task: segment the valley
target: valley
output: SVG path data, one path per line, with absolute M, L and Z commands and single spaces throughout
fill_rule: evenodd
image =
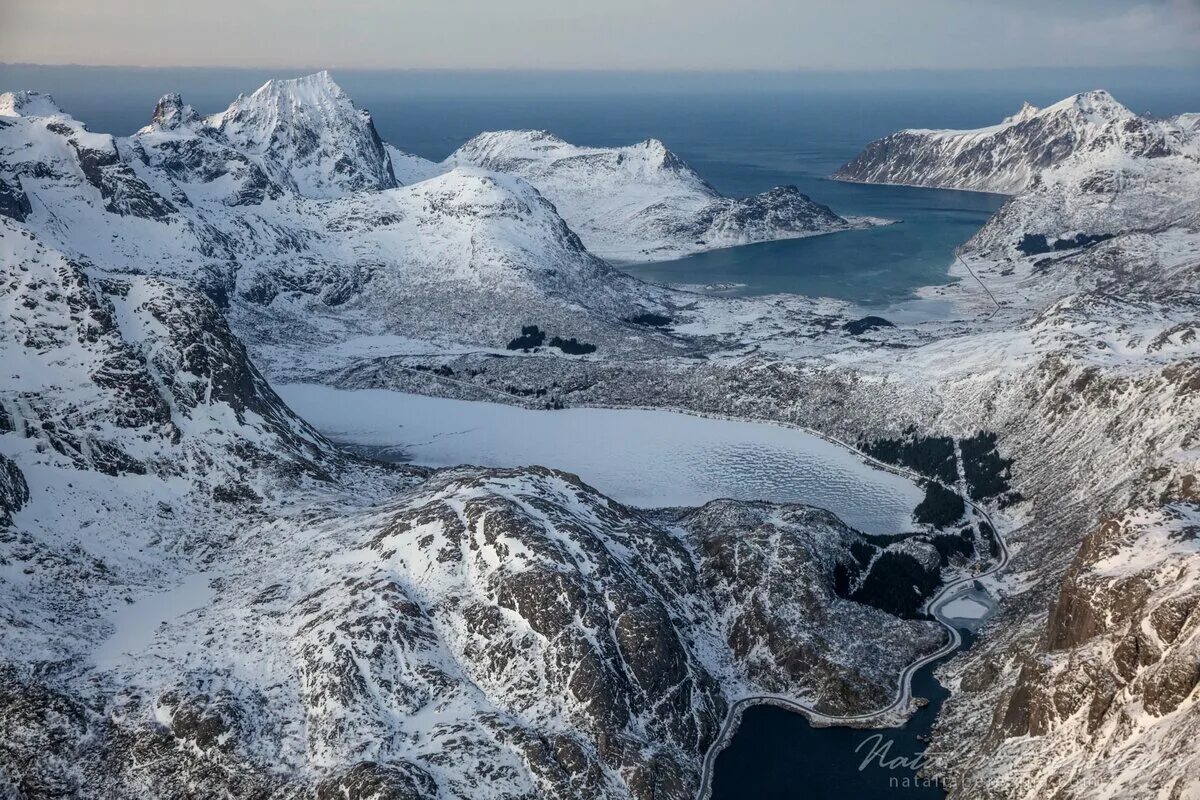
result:
M 882 296 L 691 290 L 730 273 L 648 283 L 609 262 L 735 253 L 884 235 L 883 218 L 840 211 L 791 185 L 726 196 L 660 141 L 588 148 L 539 130 L 482 132 L 439 162 L 400 149 L 326 72 L 267 84 L 206 116 L 169 93 L 130 137 L 94 132 L 43 93 L 0 94 L 0 349 L 6 373 L 0 383 L 0 721 L 0 778 L 23 795 L 404 798 L 702 798 L 741 708 L 764 700 L 804 711 L 814 723 L 896 728 L 915 713 L 932 738 L 918 778 L 975 797 L 1189 797 L 1200 788 L 1179 745 L 1195 733 L 1199 685 L 1196 535 L 1200 278 L 1199 133 L 1192 115 L 1140 118 L 1103 91 L 1083 93 L 979 131 L 905 131 L 867 146 L 836 178 L 1013 193 L 962 245 L 945 281 L 902 280 Z M 934 714 L 915 693 L 940 695 Z M 915 300 L 938 313 L 902 313 Z

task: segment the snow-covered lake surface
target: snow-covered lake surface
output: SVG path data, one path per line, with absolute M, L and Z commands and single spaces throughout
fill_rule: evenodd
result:
M 831 510 L 851 526 L 868 533 L 893 533 L 911 528 L 911 512 L 922 497 L 921 489 L 905 478 L 869 466 L 850 451 L 804 432 L 771 424 L 712 419 L 663 410 L 605 409 L 530 410 L 499 404 L 428 397 L 384 390 L 339 390 L 317 385 L 295 384 L 274 387 L 290 406 L 333 440 L 357 446 L 377 448 L 422 465 L 438 467 L 465 464 L 481 466 L 541 465 L 571 471 L 603 492 L 626 504 L 642 507 L 695 506 L 716 498 L 754 499 L 812 504 Z
M 150 644 L 160 625 L 209 604 L 215 594 L 209 583 L 214 576 L 208 573 L 194 573 L 184 578 L 176 587 L 160 592 L 152 592 L 141 596 L 131 604 L 119 609 L 109 620 L 115 627 L 114 633 L 93 652 L 92 659 L 97 667 L 108 668 L 127 660 L 136 659 Z
M 987 604 L 968 596 L 963 596 L 952 600 L 940 608 L 942 615 L 952 619 L 979 619 L 988 613 L 989 609 Z

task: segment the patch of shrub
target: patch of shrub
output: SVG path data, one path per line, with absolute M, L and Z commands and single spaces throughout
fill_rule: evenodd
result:
M 674 321 L 669 317 L 650 312 L 644 312 L 628 318 L 626 321 L 635 324 L 652 327 L 664 327 L 669 325 Z
M 992 559 L 998 559 L 1001 553 L 1000 544 L 992 527 L 985 520 L 980 520 L 978 524 L 981 533 L 988 546 L 989 552 Z
M 1014 460 L 1002 458 L 995 446 L 997 437 L 994 433 L 980 433 L 968 439 L 960 440 L 960 446 L 968 491 L 972 499 L 980 500 L 1001 495 L 1009 491 L 1009 472 Z
M 558 348 L 566 354 L 579 355 L 591 353 L 596 351 L 596 346 L 589 343 L 579 342 L 576 338 L 564 339 L 555 335 L 549 342 L 549 346 Z
M 545 332 L 541 331 L 537 325 L 522 326 L 522 335 L 514 339 L 508 343 L 507 349 L 512 350 L 529 350 L 542 345 L 545 339 Z
M 954 524 L 961 520 L 965 512 L 965 503 L 960 495 L 933 481 L 925 481 L 925 497 L 914 511 L 914 518 L 919 522 L 930 524 L 938 528 L 944 528 Z
M 906 467 L 919 473 L 946 483 L 955 483 L 958 479 L 953 440 L 948 437 L 923 437 L 915 436 L 908 439 L 880 439 L 863 446 L 864 452 L 881 461 Z
M 910 619 L 923 617 L 919 609 L 941 580 L 938 570 L 928 571 L 911 555 L 890 551 L 882 554 L 873 564 L 871 570 L 853 596 L 853 600 L 875 607 L 901 617 Z
M 892 323 L 884 318 L 877 316 L 869 315 L 857 320 L 849 321 L 841 327 L 852 335 L 858 336 L 871 330 L 882 328 L 891 328 L 895 327 Z
M 964 527 L 961 531 L 955 534 L 949 534 L 933 536 L 928 539 L 938 551 L 941 557 L 941 566 L 946 566 L 952 557 L 957 555 L 967 557 L 971 556 L 974 551 L 974 531 L 969 527 Z
M 1062 251 L 1084 247 L 1113 238 L 1113 234 L 1090 234 L 1080 233 L 1070 238 L 1060 238 L 1051 243 L 1045 234 L 1025 234 L 1017 244 L 1017 249 L 1025 255 L 1038 255 L 1055 251 Z

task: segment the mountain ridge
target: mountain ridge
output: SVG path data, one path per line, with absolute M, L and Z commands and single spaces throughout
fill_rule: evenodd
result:
M 870 183 L 885 183 L 1015 194 L 1028 187 L 1038 173 L 1080 153 L 1114 147 L 1135 157 L 1154 157 L 1172 152 L 1168 121 L 1157 122 L 1136 116 L 1105 90 L 1093 90 L 1068 97 L 1041 110 L 1026 103 L 1018 113 L 993 126 L 971 130 L 906 129 L 868 144 L 857 157 L 833 173 L 833 179 Z

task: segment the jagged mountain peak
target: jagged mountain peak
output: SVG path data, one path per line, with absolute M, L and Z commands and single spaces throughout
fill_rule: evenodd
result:
M 178 93 L 169 93 L 162 96 L 156 104 L 152 116 L 152 125 L 166 129 L 173 129 L 201 120 L 199 115 L 192 106 L 184 104 L 181 97 Z
M 66 116 L 50 94 L 33 91 L 20 90 L 0 93 L 0 116 L 24 117 L 33 116 Z
M 1177 150 L 1160 122 L 1140 118 L 1104 90 L 1091 90 L 1068 97 L 1039 110 L 1027 102 L 1018 113 L 995 125 L 968 130 L 906 129 L 868 144 L 861 154 L 833 174 L 835 178 L 859 182 L 898 184 L 1016 194 L 1031 184 L 1037 174 L 1080 153 L 1110 150 L 1137 157 L 1159 157 Z
M 1032 118 L 1040 112 L 1040 108 L 1026 101 L 1022 105 L 1021 109 L 1015 114 L 1005 118 L 1004 124 L 1016 124 Z
M 348 96 L 327 70 L 321 70 L 315 73 L 295 78 L 279 79 L 270 79 L 252 93 L 251 97 L 264 98 L 302 98 L 308 102 L 323 98 L 335 100 L 349 100 Z
M 223 132 L 233 144 L 260 157 L 264 167 L 273 179 L 303 195 L 315 197 L 333 197 L 355 191 L 395 188 L 397 183 L 387 151 L 366 111 L 357 109 L 349 97 L 325 70 L 302 78 L 270 80 L 249 96 L 241 95 L 224 111 L 207 118 L 206 123 Z

